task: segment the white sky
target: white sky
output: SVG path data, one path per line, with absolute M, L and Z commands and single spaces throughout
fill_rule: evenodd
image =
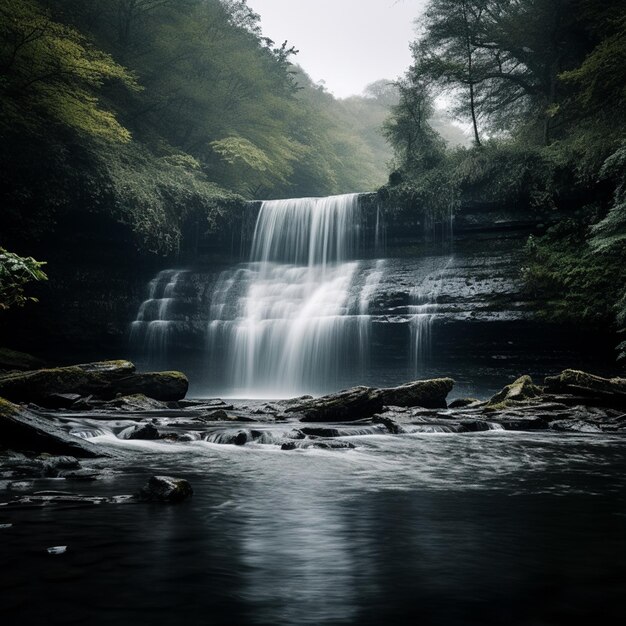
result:
M 300 51 L 295 60 L 316 81 L 325 81 L 327 89 L 339 97 L 360 94 L 366 85 L 379 79 L 394 79 L 404 73 L 411 61 L 409 45 L 415 37 L 414 21 L 419 15 L 427 0 L 248 0 L 248 5 L 260 15 L 263 34 L 279 44 L 286 40 Z

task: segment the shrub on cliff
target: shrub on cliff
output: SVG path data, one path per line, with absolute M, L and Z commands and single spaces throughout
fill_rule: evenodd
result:
M 28 302 L 37 302 L 36 298 L 25 295 L 24 289 L 26 284 L 35 281 L 47 280 L 47 275 L 40 269 L 46 264 L 29 257 L 21 257 L 0 247 L 0 310 L 9 308 L 13 306 L 22 306 Z

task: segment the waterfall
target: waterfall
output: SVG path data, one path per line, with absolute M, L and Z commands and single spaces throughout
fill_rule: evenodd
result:
M 432 333 L 433 323 L 436 318 L 439 307 L 438 300 L 444 281 L 446 271 L 451 264 L 453 259 L 449 258 L 443 265 L 435 269 L 425 277 L 421 283 L 412 289 L 410 295 L 411 303 L 408 308 L 411 317 L 409 322 L 411 354 L 411 367 L 413 375 L 418 376 L 422 373 L 421 370 L 428 361 L 432 350 Z
M 408 370 L 412 378 L 432 375 L 436 359 L 429 359 L 435 320 L 449 311 L 440 304 L 442 288 L 448 293 L 454 279 L 447 270 L 452 261 L 448 251 L 405 259 L 385 256 L 386 226 L 381 209 L 353 195 L 268 201 L 262 203 L 256 221 L 248 260 L 218 272 L 200 267 L 162 271 L 149 283 L 147 298 L 140 306 L 131 328 L 131 347 L 139 367 L 181 369 L 189 375 L 196 393 L 245 398 L 276 398 L 326 393 L 358 384 L 377 385 L 406 383 Z
M 130 342 L 133 352 L 139 353 L 150 363 L 159 364 L 164 362 L 167 357 L 173 324 L 172 311 L 176 298 L 178 285 L 185 272 L 176 270 L 166 270 L 161 272 L 148 285 L 148 297 L 141 305 L 137 314 L 136 320 L 132 323 L 130 333 Z
M 210 354 L 226 353 L 226 372 L 234 395 L 277 397 L 319 392 L 334 388 L 347 371 L 364 362 L 369 346 L 369 301 L 382 274 L 382 264 L 368 270 L 357 258 L 359 243 L 359 200 L 357 194 L 332 197 L 269 201 L 262 204 L 253 239 L 251 262 L 222 274 L 214 291 L 208 335 Z

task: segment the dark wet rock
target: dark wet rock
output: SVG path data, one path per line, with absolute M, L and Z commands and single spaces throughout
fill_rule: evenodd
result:
M 383 401 L 385 405 L 404 407 L 447 408 L 446 398 L 454 386 L 454 380 L 447 378 L 417 381 L 393 388 L 386 388 L 381 390 Z
M 384 425 L 391 434 L 400 434 L 406 432 L 399 424 L 392 419 L 388 417 L 377 415 L 372 420 L 374 424 L 380 424 Z
M 602 433 L 603 431 L 599 426 L 578 420 L 559 420 L 549 424 L 549 429 L 559 432 L 592 433 Z
M 4 348 L 0 348 L 0 370 L 13 371 L 22 371 L 38 369 L 44 367 L 45 363 L 41 360 L 29 354 Z
M 325 437 L 330 438 L 337 437 L 341 436 L 340 431 L 334 428 L 318 427 L 304 427 L 299 431 L 306 436 L 313 437 Z
M 167 372 L 156 372 L 136 374 L 120 380 L 115 383 L 115 390 L 123 394 L 142 394 L 154 399 L 166 402 L 180 400 L 184 398 L 187 393 L 189 385 L 187 377 L 180 372 L 171 371 Z
M 505 430 L 518 431 L 544 430 L 548 428 L 548 423 L 544 419 L 536 417 L 512 416 L 505 415 L 490 418 L 491 421 L 502 426 Z
M 235 409 L 233 405 L 227 403 L 220 399 L 184 399 L 172 403 L 171 408 L 189 408 L 207 410 L 214 410 L 221 409 L 226 411 Z
M 613 378 L 609 379 L 576 370 L 566 370 L 557 376 L 545 378 L 545 392 L 555 394 L 567 394 L 574 396 L 584 404 L 595 406 L 606 406 L 620 408 L 626 408 L 626 378 Z
M 487 405 L 490 408 L 500 408 L 508 406 L 512 403 L 538 398 L 542 392 L 541 388 L 535 385 L 530 376 L 526 375 L 519 378 L 496 394 L 490 399 Z
M 193 494 L 193 490 L 190 484 L 187 480 L 166 476 L 154 476 L 149 479 L 147 484 L 141 489 L 138 495 L 139 499 L 145 501 L 151 501 L 177 503 L 189 499 Z
M 45 452 L 82 458 L 91 458 L 99 456 L 107 456 L 97 446 L 67 433 L 52 421 L 41 417 L 28 410 L 0 398 L 0 440 L 4 446 L 16 450 L 27 450 L 37 452 Z
M 80 470 L 80 463 L 74 456 L 60 456 L 58 457 L 51 457 L 43 459 L 42 470 L 42 476 L 55 477 L 59 476 L 62 471 L 67 470 Z
M 452 409 L 457 409 L 469 407 L 473 405 L 477 405 L 481 403 L 481 401 L 477 399 L 473 398 L 461 398 L 453 401 L 447 406 Z
M 206 420 L 211 421 L 233 421 L 237 418 L 229 415 L 225 410 L 218 410 L 213 412 L 206 415 Z
M 306 441 L 304 442 L 288 442 L 281 445 L 281 450 L 286 451 L 291 451 L 299 449 L 314 448 L 328 450 L 348 450 L 357 448 L 354 444 L 342 441 Z
M 242 431 L 233 436 L 232 443 L 233 444 L 238 446 L 242 446 L 245 445 L 248 441 L 248 435 L 249 434 L 244 431 Z
M 74 404 L 82 398 L 79 394 L 67 393 L 55 393 L 47 396 L 40 401 L 45 408 L 52 409 L 67 409 L 72 408 Z
M 42 491 L 31 494 L 18 495 L 14 497 L 9 501 L 0 503 L 0 508 L 5 507 L 11 509 L 19 509 L 46 508 L 50 507 L 63 509 L 68 508 L 79 508 L 96 506 L 100 506 L 106 504 L 124 504 L 138 502 L 137 496 L 125 495 L 108 497 L 98 496 L 92 496 L 60 491 Z
M 294 429 L 294 430 L 290 432 L 285 434 L 285 437 L 291 439 L 298 440 L 302 440 L 306 438 L 306 437 L 305 433 L 298 429 Z
M 490 423 L 484 420 L 477 420 L 463 419 L 458 422 L 466 432 L 482 432 L 491 430 Z
M 188 388 L 187 378 L 179 372 L 136 373 L 134 365 L 127 361 L 107 361 L 67 367 L 12 373 L 0 377 L 0 396 L 12 401 L 31 402 L 43 405 L 52 394 L 77 394 L 81 396 L 92 395 L 95 399 L 110 400 L 119 395 L 123 396 L 141 394 L 157 400 L 168 401 L 182 400 L 185 396 Z
M 79 470 L 67 471 L 62 471 L 59 473 L 59 477 L 70 481 L 85 482 L 90 482 L 98 480 L 101 476 L 101 474 L 98 470 L 88 469 L 77 469 Z
M 102 408 L 109 409 L 114 409 L 128 412 L 165 410 L 169 408 L 167 404 L 163 402 L 147 396 L 143 394 L 135 394 L 127 396 L 122 396 L 98 405 Z
M 309 447 L 328 450 L 347 450 L 354 449 L 357 447 L 355 445 L 349 442 L 343 441 L 314 441 L 309 444 Z
M 344 391 L 314 399 L 306 400 L 291 404 L 286 409 L 288 413 L 297 413 L 302 415 L 302 422 L 318 422 L 351 421 L 358 420 L 369 417 L 382 411 L 383 405 L 381 390 L 365 387 L 356 387 Z
M 120 433 L 120 438 L 128 440 L 140 440 L 149 441 L 158 440 L 160 437 L 160 433 L 154 424 L 148 423 L 135 426 Z

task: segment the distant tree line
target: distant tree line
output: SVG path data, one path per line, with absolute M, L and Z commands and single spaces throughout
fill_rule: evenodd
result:
M 374 189 L 385 181 L 386 162 L 392 155 L 377 132 L 388 109 L 373 94 L 340 102 L 293 65 L 297 50 L 286 42 L 279 46 L 262 35 L 259 18 L 243 0 L 0 0 L 0 244 L 16 246 L 31 255 L 33 240 L 53 231 L 62 216 L 104 214 L 131 227 L 139 248 L 165 254 L 179 246 L 182 225 L 191 213 L 202 216 L 201 227 L 208 228 L 243 199 L 325 194 Z

